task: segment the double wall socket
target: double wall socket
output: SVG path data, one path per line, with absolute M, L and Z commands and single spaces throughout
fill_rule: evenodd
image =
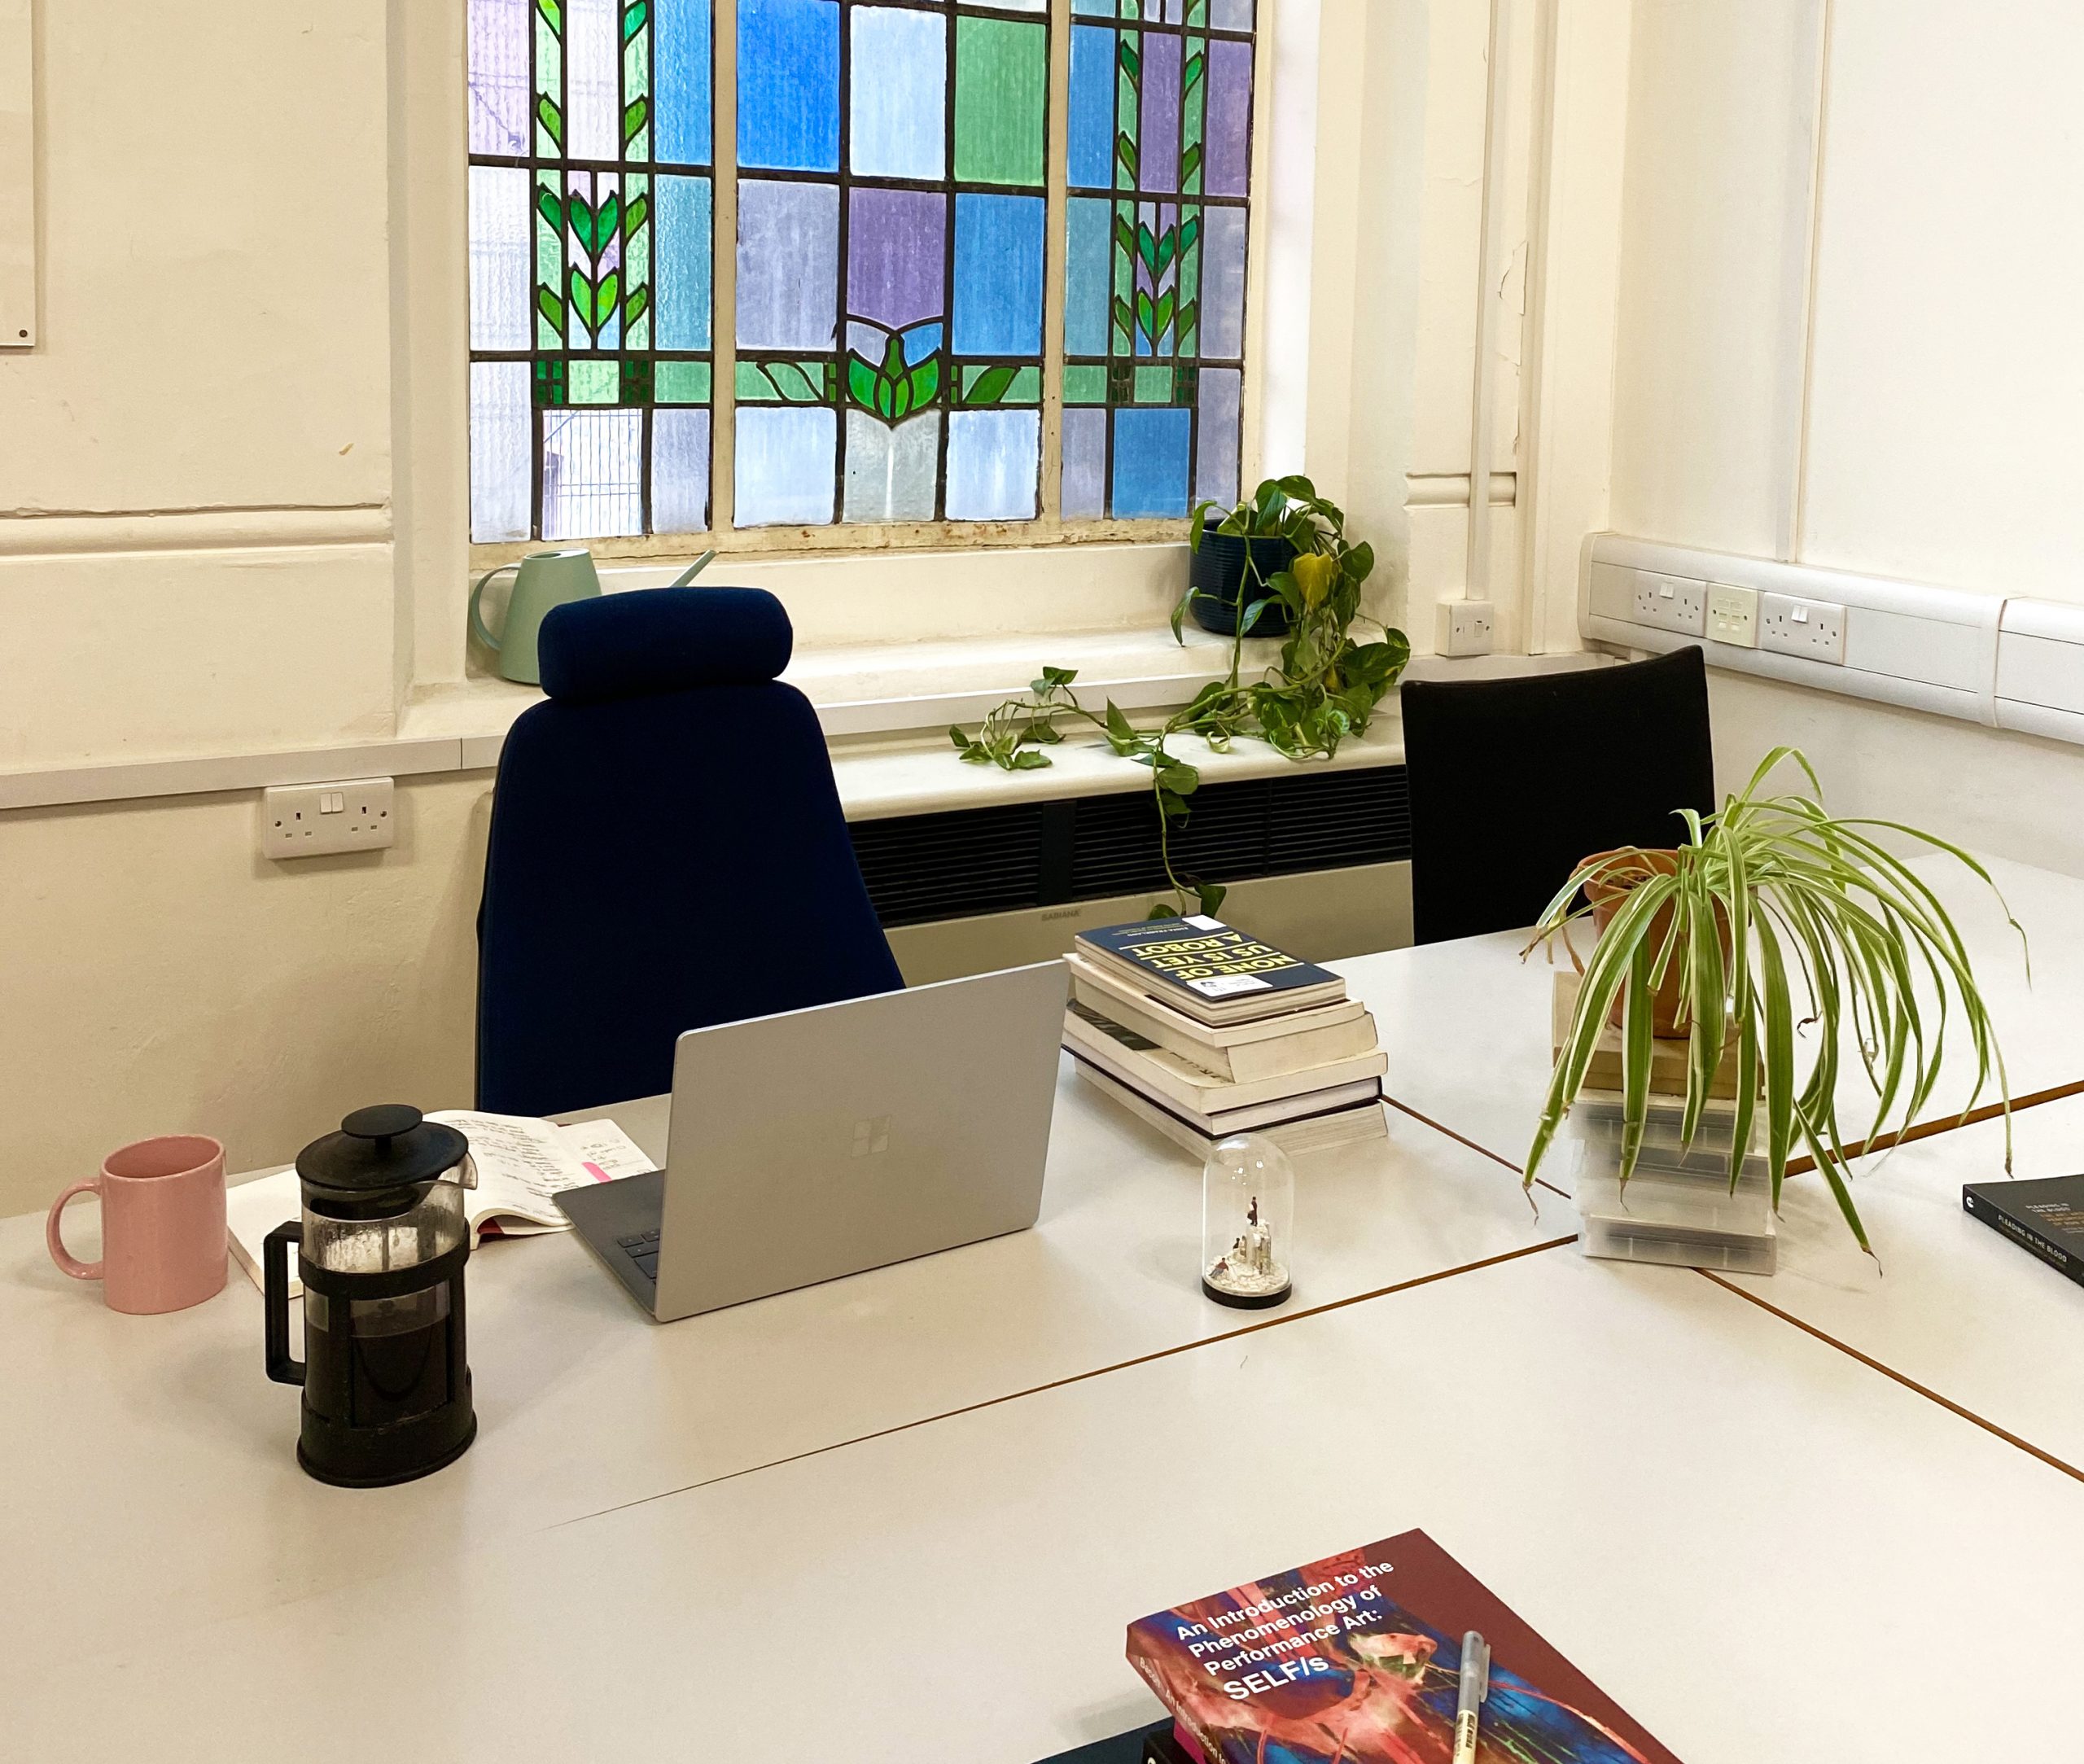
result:
M 389 847 L 395 840 L 394 780 L 387 777 L 269 787 L 262 792 L 257 828 L 259 849 L 264 856 L 278 860 Z
M 1703 581 L 1635 571 L 1631 614 L 1634 622 L 1688 635 L 1705 635 L 1707 587 Z
M 1490 602 L 1463 599 L 1440 602 L 1437 606 L 1436 650 L 1440 655 L 1451 658 L 1487 655 L 1493 649 L 1493 605 Z
M 1762 650 L 1835 665 L 1845 663 L 1845 608 L 1840 605 L 1767 592 L 1760 596 L 1758 646 Z

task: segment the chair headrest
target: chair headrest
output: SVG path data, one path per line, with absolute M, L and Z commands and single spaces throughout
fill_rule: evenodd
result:
M 624 591 L 559 606 L 543 619 L 538 639 L 541 685 L 551 699 L 584 703 L 649 695 L 706 686 L 763 682 L 774 679 L 787 667 L 794 633 L 782 603 L 765 589 L 722 587 L 689 587 Z

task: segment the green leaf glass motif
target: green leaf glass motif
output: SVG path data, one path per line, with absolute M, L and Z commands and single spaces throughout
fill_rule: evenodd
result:
M 547 95 L 538 99 L 537 118 L 553 143 L 561 151 L 563 144 L 563 116 L 558 105 Z
M 634 0 L 634 3 L 624 7 L 622 21 L 622 41 L 626 45 L 641 30 L 649 16 L 648 0 Z

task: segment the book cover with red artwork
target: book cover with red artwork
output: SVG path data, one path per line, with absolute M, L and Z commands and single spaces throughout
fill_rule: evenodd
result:
M 1478 1631 L 1491 1649 L 1491 1692 L 1482 1709 L 1478 1764 L 1679 1764 L 1678 1759 L 1421 1530 L 1412 1531 L 1158 1613 L 1129 1626 L 1127 1657 L 1175 1718 L 1178 1735 L 1212 1764 L 1451 1764 L 1462 1642 L 1466 1631 Z

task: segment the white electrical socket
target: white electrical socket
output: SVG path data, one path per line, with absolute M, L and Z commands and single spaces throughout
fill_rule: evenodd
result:
M 1758 592 L 1753 589 L 1710 582 L 1708 590 L 1706 635 L 1713 641 L 1736 647 L 1753 648 L 1758 647 Z
M 1789 654 L 1824 663 L 1845 664 L 1845 611 L 1843 606 L 1767 592 L 1760 597 L 1759 647 L 1765 650 Z
M 1461 599 L 1437 602 L 1436 652 L 1449 658 L 1478 656 L 1491 654 L 1493 647 L 1493 605 L 1486 601 Z
M 1635 623 L 1694 636 L 1705 635 L 1706 584 L 1701 581 L 1637 570 L 1635 574 L 1631 617 Z
M 386 777 L 269 787 L 261 794 L 257 829 L 259 848 L 263 856 L 277 860 L 389 847 L 395 839 L 394 780 Z

